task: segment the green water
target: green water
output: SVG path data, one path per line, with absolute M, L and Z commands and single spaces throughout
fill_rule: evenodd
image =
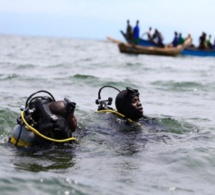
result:
M 106 194 L 166 194 L 209 194 L 213 194 L 214 189 L 215 155 L 214 133 L 215 113 L 214 101 L 215 79 L 213 74 L 215 70 L 214 58 L 182 57 L 167 57 L 140 55 L 128 55 L 120 54 L 116 45 L 107 41 L 36 37 L 0 36 L 0 87 L 1 91 L 0 96 L 1 101 L 0 108 L 0 184 L 1 194 Z M 26 98 L 31 94 L 41 89 L 50 91 L 58 101 L 66 97 L 77 103 L 76 115 L 78 119 L 79 129 L 74 133 L 80 143 L 71 146 L 41 150 L 21 150 L 7 144 L 8 138 L 12 131 L 20 112 L 20 107 L 25 104 Z M 165 127 L 164 131 L 154 131 L 144 128 L 137 132 L 126 132 L 113 128 L 95 113 L 97 106 L 95 102 L 99 88 L 104 85 L 113 85 L 120 89 L 130 86 L 138 89 L 143 106 L 145 115 L 155 118 Z M 103 98 L 111 97 L 115 98 L 116 92 L 107 88 L 102 94 Z

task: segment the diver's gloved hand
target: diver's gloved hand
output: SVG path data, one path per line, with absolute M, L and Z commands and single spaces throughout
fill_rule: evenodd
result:
M 68 114 L 72 114 L 73 115 L 75 110 L 76 104 L 75 102 L 71 102 L 69 99 L 65 98 L 64 99 L 64 103 L 67 115 Z

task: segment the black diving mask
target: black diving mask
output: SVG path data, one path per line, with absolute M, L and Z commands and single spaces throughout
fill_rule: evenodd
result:
M 128 99 L 132 99 L 136 96 L 140 97 L 139 96 L 139 93 L 137 89 L 133 89 L 129 87 L 126 87 L 128 97 L 130 98 Z
M 71 102 L 69 99 L 65 98 L 64 99 L 64 103 L 67 115 L 68 114 L 72 114 L 73 116 L 74 112 L 74 111 L 76 107 L 76 103 L 75 102 Z

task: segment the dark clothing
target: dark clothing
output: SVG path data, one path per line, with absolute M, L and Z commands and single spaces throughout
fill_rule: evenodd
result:
M 207 35 L 203 34 L 199 37 L 199 49 L 205 49 L 206 47 L 205 46 L 206 40 L 206 36 Z
M 127 27 L 126 32 L 126 36 L 127 40 L 132 40 L 133 36 L 133 33 L 132 28 L 130 24 L 128 24 Z
M 158 46 L 163 47 L 164 47 L 163 40 L 163 38 L 161 34 L 157 29 L 155 32 L 155 34 L 154 32 L 152 39 L 153 37 L 153 42 L 155 42 Z
M 174 38 L 172 43 L 173 47 L 177 47 L 179 40 L 177 34 Z
M 69 122 L 67 119 L 67 116 L 73 115 L 75 107 L 75 103 L 71 102 L 65 98 L 64 101 L 55 101 L 55 100 L 45 96 L 40 96 L 36 97 L 30 98 L 26 101 L 26 106 L 25 110 L 21 113 L 21 117 L 18 117 L 16 126 L 9 141 L 17 146 L 30 146 L 45 147 L 49 147 L 53 145 L 62 145 L 60 140 L 64 140 L 68 138 L 70 139 L 67 142 L 75 139 L 71 139 L 73 129 L 71 130 Z
M 132 121 L 132 122 L 114 113 L 105 112 L 103 113 L 99 113 L 97 114 L 98 118 L 96 119 L 94 118 L 92 123 L 96 126 L 96 128 L 106 129 L 110 131 L 110 130 L 125 131 L 140 131 L 144 130 L 153 131 L 158 132 L 156 131 L 161 131 L 165 128 L 163 126 L 157 119 L 148 117 L 149 116 L 143 116 L 138 122 L 136 121 Z M 91 126 L 89 122 L 88 122 L 87 126 Z M 95 121 L 99 120 L 99 123 Z

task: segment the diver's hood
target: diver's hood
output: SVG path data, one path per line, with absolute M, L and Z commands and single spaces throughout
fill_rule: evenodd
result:
M 142 117 L 142 113 L 141 115 L 132 105 L 132 100 L 135 96 L 139 97 L 139 93 L 138 90 L 127 87 L 126 90 L 122 90 L 117 96 L 115 101 L 115 105 L 118 111 L 127 117 L 133 120 L 137 120 Z
M 98 99 L 96 99 L 95 103 L 99 105 L 98 110 L 98 111 L 103 110 L 114 110 L 110 107 L 109 107 L 112 103 L 112 98 L 110 97 L 107 99 L 102 99 L 101 96 L 101 91 L 105 88 L 112 88 L 118 91 L 119 92 L 115 100 L 115 106 L 118 112 L 124 115 L 124 116 L 133 120 L 137 120 L 141 118 L 144 115 L 132 106 L 132 99 L 137 96 L 138 97 L 139 97 L 139 93 L 137 89 L 133 89 L 129 87 L 126 87 L 126 90 L 123 90 L 121 91 L 117 88 L 113 86 L 108 85 L 100 88 L 98 92 Z

